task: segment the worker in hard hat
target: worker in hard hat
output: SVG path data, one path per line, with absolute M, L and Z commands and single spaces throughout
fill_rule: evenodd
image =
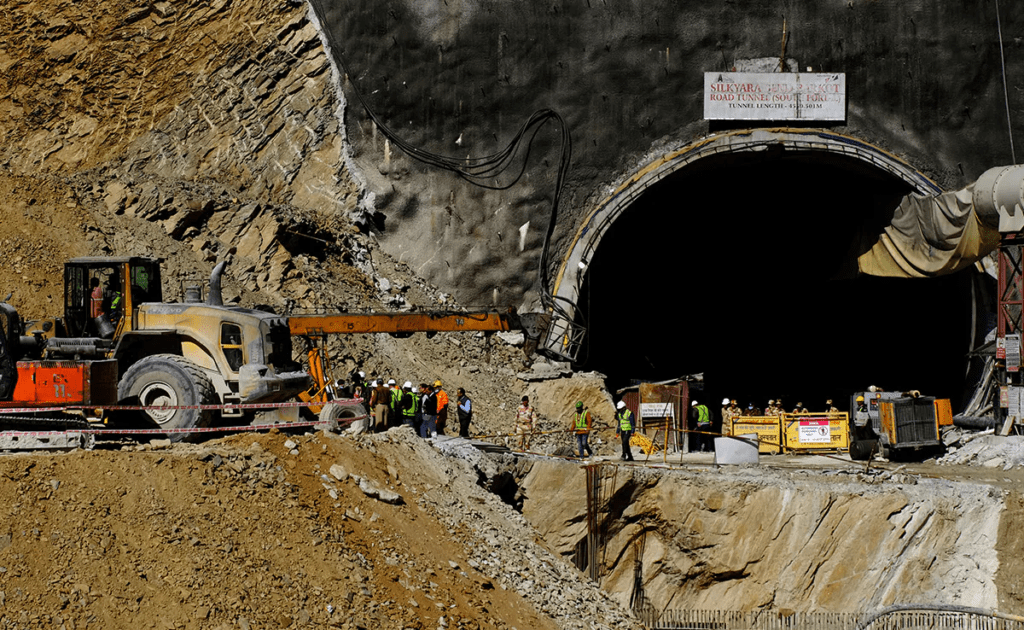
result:
M 710 412 L 706 405 L 701 404 L 695 399 L 691 404 L 691 416 L 696 422 L 698 451 L 704 452 L 712 450 L 711 434 L 712 422 Z
M 388 385 L 390 394 L 389 403 L 389 408 L 388 412 L 391 425 L 396 425 L 402 421 L 402 403 L 404 393 L 393 378 L 388 380 Z
M 792 413 L 796 414 L 803 413 L 809 413 L 808 409 L 804 407 L 802 402 L 797 402 L 792 412 Z
M 434 391 L 437 397 L 437 413 L 436 430 L 437 434 L 444 434 L 447 423 L 449 398 L 442 388 L 442 383 L 439 379 L 434 381 Z
M 724 435 L 731 435 L 731 412 L 729 407 L 730 399 L 728 398 L 723 398 L 721 412 L 722 424 L 721 433 Z
M 777 415 L 778 411 L 776 406 L 776 402 L 774 399 L 770 399 L 764 411 L 764 415 L 767 416 Z
M 405 381 L 401 390 L 401 400 L 399 406 L 403 424 L 410 427 L 415 428 L 415 419 L 419 409 L 419 399 L 417 395 L 412 392 L 412 385 L 411 381 Z
M 588 410 L 584 406 L 583 401 L 577 401 L 575 405 L 575 411 L 572 415 L 572 419 L 570 427 L 575 435 L 580 459 L 585 457 L 584 452 L 589 456 L 593 456 L 593 452 L 589 444 L 589 436 L 591 429 L 591 416 Z
M 620 400 L 616 406 L 617 410 L 615 418 L 617 431 L 616 436 L 621 438 L 622 452 L 621 459 L 625 461 L 634 461 L 630 445 L 630 441 L 635 429 L 635 424 L 634 415 L 631 410 L 627 408 L 625 402 Z
M 860 427 L 865 427 L 869 425 L 870 421 L 870 417 L 867 404 L 863 395 L 858 395 L 855 401 L 856 405 L 853 415 L 853 421 L 855 426 Z
M 742 410 L 738 405 L 736 399 L 729 399 L 725 414 L 723 416 L 722 435 L 732 435 L 733 431 L 733 424 L 738 421 L 742 414 Z

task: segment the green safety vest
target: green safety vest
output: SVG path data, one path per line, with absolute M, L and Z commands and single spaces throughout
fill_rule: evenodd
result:
M 708 409 L 705 405 L 698 405 L 696 408 L 698 413 L 698 417 L 697 422 L 698 425 L 711 425 L 710 413 Z
M 586 419 L 589 412 L 585 411 L 583 413 L 574 413 L 574 426 L 576 430 L 583 431 L 587 430 L 587 424 Z
M 403 393 L 401 389 L 397 387 L 391 390 L 390 399 L 390 405 L 391 409 L 397 412 L 401 398 Z
M 419 399 L 416 395 L 411 392 L 404 392 L 404 397 L 412 397 L 412 404 L 403 409 L 402 412 L 404 417 L 410 418 L 415 416 L 419 409 Z
M 632 431 L 634 429 L 633 422 L 633 415 L 630 409 L 626 409 L 619 414 L 620 432 Z

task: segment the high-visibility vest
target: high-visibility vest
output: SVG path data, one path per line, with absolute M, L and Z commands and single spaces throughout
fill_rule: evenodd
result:
M 408 400 L 410 396 L 413 401 L 407 407 L 402 410 L 403 416 L 409 418 L 414 417 L 418 409 L 418 398 L 411 392 L 404 392 L 403 400 Z
M 630 409 L 626 409 L 617 415 L 619 415 L 620 432 L 632 431 L 634 429 L 633 422 L 633 415 Z
M 710 413 L 708 409 L 705 405 L 698 405 L 696 408 L 698 413 L 698 417 L 697 422 L 698 425 L 710 425 L 711 423 Z
M 402 398 L 403 394 L 402 390 L 396 386 L 395 388 L 391 389 L 390 400 L 389 405 L 391 409 L 397 412 L 398 411 L 400 402 Z
M 588 424 L 589 414 L 588 410 L 583 412 L 574 414 L 574 426 L 577 432 L 584 432 L 588 430 Z

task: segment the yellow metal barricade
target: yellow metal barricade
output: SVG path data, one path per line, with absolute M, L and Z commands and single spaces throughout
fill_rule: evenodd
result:
M 782 421 L 784 441 L 783 445 L 786 452 L 841 452 L 849 449 L 849 416 L 845 411 L 835 413 L 804 413 L 796 414 L 788 413 L 782 414 Z
M 760 453 L 779 453 L 781 448 L 781 439 L 780 418 L 776 416 L 741 416 L 733 420 L 731 435 L 736 436 L 747 434 L 756 434 L 758 441 L 758 449 Z

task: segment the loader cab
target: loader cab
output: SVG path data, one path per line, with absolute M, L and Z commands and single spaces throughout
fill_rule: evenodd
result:
M 147 302 L 163 302 L 160 273 L 160 259 L 145 257 L 84 257 L 72 259 L 65 264 L 65 308 L 64 323 L 68 337 L 97 337 L 108 339 L 119 337 L 122 332 L 135 329 L 138 305 Z

